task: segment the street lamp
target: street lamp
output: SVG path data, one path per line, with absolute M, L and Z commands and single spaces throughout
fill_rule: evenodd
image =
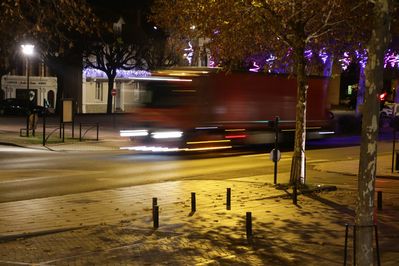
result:
M 29 59 L 34 53 L 34 45 L 30 44 L 23 44 L 22 46 L 21 44 L 22 52 L 25 56 L 26 60 L 26 68 L 27 86 L 27 100 L 28 108 L 30 105 L 30 99 L 29 80 L 29 70 L 30 64 Z M 30 115 L 28 111 L 27 117 L 26 128 L 26 132 L 28 138 L 29 136 L 29 117 Z

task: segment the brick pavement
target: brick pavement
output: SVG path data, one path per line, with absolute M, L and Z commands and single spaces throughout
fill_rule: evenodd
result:
M 341 265 L 343 256 L 344 232 L 344 224 L 353 222 L 355 192 L 347 190 L 321 193 L 313 197 L 300 196 L 298 206 L 294 206 L 284 190 L 278 190 L 269 183 L 271 176 L 264 176 L 251 181 L 249 177 L 243 180 L 213 181 L 181 181 L 124 188 L 0 204 L 0 210 L 3 215 L 0 221 L 1 238 L 0 249 L 0 264 L 9 265 L 33 264 L 46 265 Z M 398 204 L 388 204 L 381 218 L 380 240 L 382 246 L 391 248 L 382 252 L 382 256 L 385 261 L 384 265 L 396 265 L 399 251 L 396 244 L 399 236 L 388 233 L 398 229 L 391 216 L 398 216 Z M 160 207 L 160 227 L 156 230 L 152 230 L 151 207 L 153 196 L 157 196 Z M 253 244 L 249 245 L 246 240 L 245 231 L 245 214 L 248 210 L 252 212 L 254 237 Z M 226 210 L 225 196 L 227 186 L 232 188 L 232 210 Z M 190 194 L 194 190 L 197 194 L 197 212 L 191 215 Z

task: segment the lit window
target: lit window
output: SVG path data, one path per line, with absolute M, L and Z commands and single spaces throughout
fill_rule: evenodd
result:
M 95 99 L 98 100 L 103 101 L 103 83 L 101 82 L 96 82 L 95 95 Z

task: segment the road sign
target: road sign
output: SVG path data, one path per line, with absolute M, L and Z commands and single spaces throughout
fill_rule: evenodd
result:
M 277 149 L 273 149 L 270 153 L 270 159 L 274 162 L 278 162 L 281 158 L 281 152 Z
M 113 95 L 111 96 L 116 96 L 117 92 L 116 93 L 116 89 L 112 89 L 111 93 Z

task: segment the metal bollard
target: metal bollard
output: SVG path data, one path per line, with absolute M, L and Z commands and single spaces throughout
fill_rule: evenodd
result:
M 159 205 L 157 203 L 157 199 L 158 198 L 154 197 L 152 199 L 152 206 L 154 209 L 154 206 Z
M 191 195 L 191 211 L 192 213 L 196 212 L 196 196 L 195 192 L 192 192 Z
M 344 264 L 342 265 L 346 266 L 347 264 L 347 256 L 348 240 L 348 229 L 349 225 L 347 224 L 345 224 L 345 237 L 344 252 Z
M 293 189 L 293 204 L 296 205 L 297 205 L 297 182 L 294 182 Z
M 252 213 L 250 212 L 246 212 L 246 234 L 247 240 L 251 241 L 252 239 L 253 234 L 252 233 Z
M 379 247 L 378 234 L 378 229 L 377 225 L 374 225 L 375 235 L 375 241 L 376 249 L 377 261 L 377 265 L 380 266 L 381 266 L 380 253 Z
M 231 188 L 227 188 L 226 203 L 226 208 L 227 210 L 231 210 Z
M 154 228 L 158 228 L 159 224 L 159 209 L 157 203 L 157 199 L 158 198 L 154 197 L 152 199 L 152 210 L 153 226 Z
M 377 206 L 378 210 L 382 210 L 382 191 L 378 191 L 377 194 Z
M 353 265 L 357 265 L 356 262 L 356 243 L 357 231 L 357 227 L 355 224 L 353 227 Z
M 153 207 L 153 228 L 156 229 L 159 227 L 159 207 L 160 206 L 156 205 L 154 206 Z

